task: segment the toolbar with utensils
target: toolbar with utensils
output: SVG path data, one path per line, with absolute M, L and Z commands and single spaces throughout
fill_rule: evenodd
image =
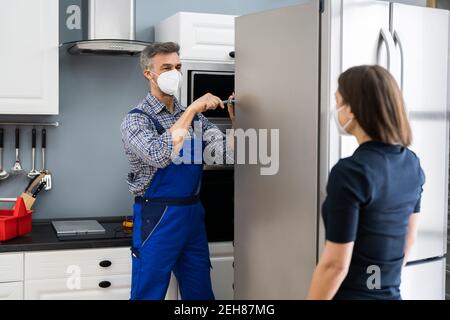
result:
M 40 186 L 39 191 L 43 190 L 48 191 L 52 189 L 52 177 L 50 172 L 47 168 L 46 163 L 47 133 L 46 126 L 58 126 L 58 123 L 2 123 L 3 126 L 14 126 L 16 129 L 7 130 L 0 126 L 0 183 L 14 176 L 25 175 L 31 180 L 30 183 L 25 190 L 28 189 L 31 184 L 38 186 Z M 33 126 L 30 137 L 31 141 L 31 167 L 28 171 L 23 165 L 22 161 L 23 151 L 20 147 L 20 141 L 26 138 L 20 133 L 23 126 Z M 8 166 L 4 161 L 3 154 L 5 150 L 5 140 L 14 138 L 15 154 L 15 159 L 8 173 Z M 39 132 L 41 137 L 41 170 L 36 169 L 36 162 L 37 158 L 36 154 L 37 146 L 37 139 Z M 37 193 L 32 195 L 35 199 Z M 42 129 L 36 129 L 39 125 Z

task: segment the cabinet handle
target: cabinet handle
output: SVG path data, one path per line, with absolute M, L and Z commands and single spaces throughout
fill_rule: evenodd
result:
M 111 266 L 112 264 L 112 262 L 108 260 L 103 260 L 105 261 L 101 261 L 99 264 L 101 267 L 106 268 Z
M 229 51 L 229 55 L 231 58 L 235 58 L 235 51 L 231 51 L 230 53 Z
M 102 288 L 109 288 L 111 286 L 111 282 L 107 281 L 103 281 L 99 283 L 99 287 Z

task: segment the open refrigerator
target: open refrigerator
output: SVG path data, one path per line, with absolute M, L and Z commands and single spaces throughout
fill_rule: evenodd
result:
M 325 1 L 313 0 L 302 4 L 236 18 L 236 112 L 237 128 L 279 129 L 279 173 L 271 176 L 262 176 L 258 165 L 235 165 L 235 267 L 234 278 L 236 299 L 301 299 L 306 296 L 313 271 L 324 243 L 324 230 L 321 222 L 320 207 L 326 195 L 325 188 L 329 171 L 339 158 L 350 155 L 357 146 L 354 138 L 340 137 L 329 113 L 335 106 L 334 95 L 339 74 L 352 66 L 364 64 L 379 64 L 390 70 L 402 88 L 414 136 L 414 142 L 411 149 L 418 154 L 427 179 L 424 189 L 419 234 L 408 264 L 403 273 L 401 290 L 404 299 L 445 299 L 447 235 L 449 120 L 448 109 L 448 70 L 449 16 L 448 11 L 373 0 L 341 0 Z

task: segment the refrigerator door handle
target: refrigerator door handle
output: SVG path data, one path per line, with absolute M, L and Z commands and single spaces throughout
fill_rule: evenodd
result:
M 386 70 L 387 68 L 390 72 L 391 70 L 391 54 L 393 53 L 392 49 L 395 45 L 389 30 L 382 28 L 380 31 L 380 35 L 377 50 L 377 64 L 381 65 L 380 63 L 380 59 L 382 44 L 384 43 L 386 44 L 387 58 L 387 63 Z
M 400 63 L 401 67 L 400 82 L 401 89 L 403 93 L 404 85 L 404 52 L 402 43 L 397 31 L 394 31 L 393 36 L 394 45 L 397 46 L 398 46 L 400 54 L 400 59 L 401 59 Z

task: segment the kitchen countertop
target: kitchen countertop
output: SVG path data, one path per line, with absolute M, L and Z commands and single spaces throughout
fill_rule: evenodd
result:
M 69 240 L 59 240 L 54 229 L 50 221 L 46 221 L 34 222 L 32 231 L 30 234 L 0 243 L 0 253 L 34 251 L 65 250 L 81 249 L 100 248 L 123 247 L 131 247 L 131 234 L 125 234 L 122 230 L 121 224 L 123 218 L 103 218 L 99 219 L 91 218 L 98 221 L 105 228 L 106 233 L 98 237 L 102 237 L 97 239 Z M 70 221 L 75 219 L 66 219 Z

